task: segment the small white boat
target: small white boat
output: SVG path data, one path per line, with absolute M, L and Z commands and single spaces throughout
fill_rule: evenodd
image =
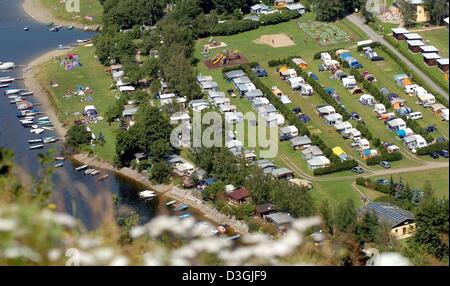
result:
M 85 39 L 79 39 L 75 42 L 80 43 L 86 43 L 90 41 L 91 39 L 92 38 L 89 38 Z
M 60 163 L 58 163 L 53 166 L 56 168 L 58 168 L 63 167 L 64 163 L 62 162 Z
M 43 148 L 44 145 L 43 144 L 39 144 L 37 145 L 33 145 L 28 148 L 31 150 L 39 149 Z
M 41 128 L 37 128 L 35 129 L 31 129 L 30 132 L 36 134 L 40 134 L 44 132 L 45 130 Z
M 35 122 L 32 120 L 22 120 L 19 122 L 23 125 L 31 125 Z
M 54 143 L 58 140 L 55 138 L 44 138 L 43 141 L 43 143 L 47 144 Z
M 29 144 L 42 143 L 42 139 L 30 139 L 32 140 L 28 140 L 28 142 Z
M 77 171 L 80 171 L 87 168 L 89 166 L 87 165 L 83 165 L 81 166 L 80 166 L 74 169 Z
M 100 181 L 107 179 L 109 176 L 107 173 L 106 175 L 104 175 L 98 178 L 97 180 Z
M 49 117 L 47 116 L 43 116 L 45 117 L 41 117 L 36 120 L 40 121 L 48 121 L 49 119 Z
M 0 62 L 0 70 L 6 70 L 13 69 L 15 68 L 15 64 L 12 62 L 6 62 L 4 63 Z
M 0 88 L 8 88 L 9 86 L 9 84 L 0 84 Z
M 99 174 L 101 172 L 99 170 L 95 170 L 90 173 L 91 176 L 95 176 Z
M 26 26 L 25 28 L 24 26 L 24 31 L 29 31 L 30 29 L 30 27 Z
M 15 78 L 9 77 L 0 77 L 0 84 L 4 84 L 14 82 L 15 80 Z
M 87 169 L 84 173 L 85 175 L 89 175 L 90 174 L 94 171 L 96 170 L 94 169 Z
M 72 25 L 67 28 L 69 30 L 73 30 L 74 29 L 74 25 Z
M 20 93 L 21 90 L 19 89 L 8 89 L 4 91 L 4 94 L 7 95 L 12 95 Z
M 157 196 L 154 191 L 144 190 L 146 191 L 143 191 L 139 193 L 138 194 L 140 198 L 145 199 L 151 199 Z
M 61 50 L 66 50 L 70 49 L 70 46 L 58 45 L 58 48 L 56 49 Z
M 20 93 L 21 96 L 31 96 L 35 94 L 32 92 L 27 91 L 27 92 Z
M 44 126 L 40 128 L 42 128 L 42 129 L 50 131 L 54 131 L 56 129 L 53 127 Z
M 168 206 L 171 206 L 175 204 L 176 202 L 176 200 L 172 200 L 170 201 L 165 203 L 167 207 Z

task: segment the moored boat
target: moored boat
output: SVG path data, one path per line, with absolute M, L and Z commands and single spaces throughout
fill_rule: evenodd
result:
M 99 174 L 101 172 L 99 170 L 96 170 L 92 171 L 90 175 L 93 176 L 95 176 Z
M 186 204 L 182 204 L 177 207 L 172 210 L 174 211 L 182 211 L 188 209 L 188 205 Z
M 44 132 L 45 130 L 41 128 L 34 128 L 36 129 L 31 129 L 30 132 L 36 134 L 40 134 Z
M 24 27 L 24 31 L 29 31 L 31 29 L 28 27 Z
M 240 239 L 241 236 L 238 234 L 228 237 L 229 240 L 236 240 Z
M 185 213 L 179 216 L 180 219 L 184 219 L 189 217 L 192 215 L 189 213 Z
M 98 178 L 97 180 L 99 180 L 99 181 L 107 179 L 109 176 L 107 173 L 106 175 L 104 175 Z
M 4 84 L 11 83 L 15 81 L 15 78 L 9 77 L 0 77 L 0 84 Z
M 84 169 L 88 168 L 88 165 L 83 165 L 75 168 L 76 171 L 80 171 Z
M 89 169 L 85 170 L 84 174 L 87 175 L 91 174 L 94 170 L 95 172 L 95 169 Z
M 6 62 L 4 63 L 0 62 L 0 70 L 6 70 L 13 69 L 15 68 L 15 64 L 12 62 Z
M 58 161 L 64 161 L 65 159 L 65 157 L 59 156 L 55 157 L 55 160 Z
M 75 28 L 74 25 L 72 25 L 67 28 L 69 30 L 73 30 Z
M 9 86 L 9 84 L 0 84 L 0 88 L 8 88 Z
M 19 94 L 22 96 L 31 96 L 35 94 L 32 92 L 27 91 Z
M 32 139 L 28 140 L 28 142 L 29 144 L 42 143 L 42 139 Z
M 172 200 L 165 203 L 166 206 L 171 206 L 175 204 L 176 202 L 176 200 Z
M 44 145 L 42 144 L 37 144 L 39 145 L 35 145 L 29 146 L 30 151 L 31 150 L 40 149 L 44 147 Z
M 21 92 L 21 89 L 6 89 L 4 92 L 5 95 L 12 95 L 17 94 Z
M 58 163 L 53 166 L 56 168 L 58 168 L 63 167 L 64 163 L 62 162 L 60 163 Z

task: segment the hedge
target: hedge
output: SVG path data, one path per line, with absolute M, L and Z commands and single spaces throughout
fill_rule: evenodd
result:
M 377 42 L 374 42 L 369 44 L 358 46 L 357 50 L 360 52 L 364 50 L 363 49 L 367 47 L 371 47 L 372 49 L 376 48 L 380 48 L 381 47 L 381 43 Z
M 280 13 L 276 13 L 264 15 L 263 14 L 260 18 L 260 23 L 262 26 L 273 25 L 284 22 L 288 22 L 289 20 L 298 18 L 302 15 L 296 11 L 284 11 Z
M 399 161 L 403 159 L 403 157 L 401 153 L 388 153 L 382 150 L 381 155 L 380 155 L 368 158 L 367 160 L 367 164 L 370 165 L 377 165 L 382 161 L 386 161 L 390 162 Z
M 350 170 L 355 167 L 359 165 L 358 164 L 355 160 L 351 160 L 347 161 L 341 162 L 334 164 L 333 163 L 330 167 L 315 169 L 314 171 L 314 175 L 317 176 L 333 173 L 343 171 Z
M 426 147 L 418 149 L 417 152 L 418 155 L 428 155 L 434 152 L 437 152 L 443 150 L 448 150 L 449 146 L 449 142 L 447 140 L 446 142 L 440 143 L 432 144 Z
M 380 44 L 380 48 L 392 58 L 401 68 L 405 73 L 410 73 L 416 83 L 421 86 L 430 91 L 434 90 L 426 83 L 413 71 L 402 61 L 390 50 L 384 45 Z M 414 63 L 416 62 L 415 59 L 411 58 L 411 55 L 402 51 L 399 46 L 398 42 L 394 39 L 389 36 L 384 39 L 395 47 L 400 52 L 411 61 Z M 448 100 L 439 94 L 434 94 L 436 100 L 448 108 L 449 104 Z M 435 80 L 432 75 L 431 77 L 435 82 L 437 84 L 446 91 L 450 90 L 448 86 L 443 86 L 440 81 Z
M 211 35 L 221 36 L 228 35 L 232 35 L 252 30 L 259 28 L 260 23 L 255 21 L 249 20 L 229 20 L 229 21 L 222 23 L 218 24 L 214 27 L 213 27 L 211 31 Z
M 406 122 L 407 126 L 413 130 L 414 132 L 415 133 L 420 135 L 425 139 L 427 143 L 430 143 L 435 140 L 434 139 L 433 136 L 432 136 L 415 120 L 409 119 L 408 120 L 406 116 L 401 116 L 402 119 Z

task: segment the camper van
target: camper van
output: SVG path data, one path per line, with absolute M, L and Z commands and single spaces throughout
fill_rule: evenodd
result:
M 407 116 L 408 119 L 414 120 L 421 119 L 422 117 L 422 113 L 420 112 L 411 112 L 413 113 L 409 113 Z
M 342 79 L 343 86 L 348 89 L 351 89 L 355 87 L 356 85 L 356 80 L 354 76 L 347 76 L 347 77 Z
M 441 112 L 441 119 L 444 121 L 448 122 L 449 120 L 449 109 L 442 109 Z
M 332 59 L 330 55 L 331 54 L 324 52 L 326 53 L 321 53 L 321 59 L 324 64 L 328 67 L 332 65 Z
M 311 96 L 313 93 L 313 88 L 308 84 L 301 84 L 300 87 L 300 92 L 302 95 Z

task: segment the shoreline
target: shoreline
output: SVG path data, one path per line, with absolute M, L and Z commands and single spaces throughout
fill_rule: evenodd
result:
M 195 209 L 205 217 L 218 224 L 227 224 L 235 231 L 241 234 L 248 233 L 248 226 L 244 223 L 224 214 L 209 206 L 204 202 L 191 194 L 191 191 L 182 189 L 171 185 L 156 185 L 149 181 L 147 177 L 130 168 L 125 168 L 117 169 L 109 162 L 94 156 L 84 153 L 80 153 L 70 156 L 77 161 L 90 166 L 110 171 L 140 183 L 153 190 L 170 198 L 186 204 Z M 40 65 L 59 56 L 61 56 L 71 51 L 71 49 L 67 50 L 54 50 L 46 53 L 32 60 L 26 67 L 23 72 L 25 88 L 34 93 L 34 97 L 41 103 L 40 110 L 46 113 L 55 127 L 55 132 L 64 139 L 67 129 L 60 121 L 57 115 L 54 107 L 50 99 L 51 96 L 46 89 L 39 81 L 36 77 L 37 72 L 36 68 Z
M 44 7 L 42 5 L 38 0 L 23 0 L 22 5 L 23 10 L 28 16 L 41 23 L 46 23 L 52 22 L 56 25 L 62 25 L 67 27 L 72 25 L 78 29 L 85 29 L 86 27 L 90 30 L 95 30 L 99 25 L 101 28 L 101 25 L 91 24 L 91 25 L 79 23 L 74 21 L 70 21 L 59 19 Z

